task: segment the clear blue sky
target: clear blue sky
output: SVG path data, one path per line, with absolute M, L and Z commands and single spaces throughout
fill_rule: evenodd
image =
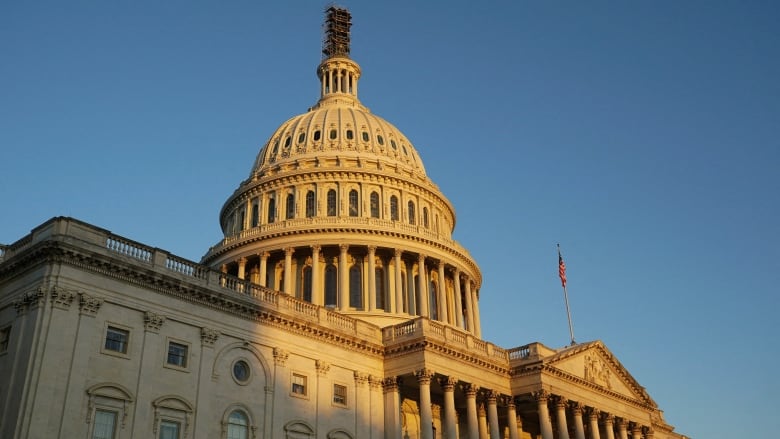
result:
M 362 65 L 361 102 L 402 130 L 419 150 L 429 174 L 455 206 L 458 216 L 456 238 L 473 253 L 484 274 L 481 301 L 484 338 L 507 348 L 537 340 L 556 348 L 569 342 L 554 245 L 560 241 L 569 270 L 569 291 L 577 341 L 602 339 L 665 411 L 667 421 L 694 438 L 775 437 L 780 429 L 776 397 L 780 392 L 776 370 L 780 355 L 778 314 L 780 177 L 780 7 L 774 1 L 450 2 L 343 2 L 353 12 L 353 58 Z M 217 216 L 223 202 L 248 174 L 257 152 L 278 125 L 316 102 L 323 2 L 59 1 L 55 2 L 3 2 L 0 6 L 0 243 L 11 243 L 51 216 L 69 215 L 195 261 L 220 239 Z

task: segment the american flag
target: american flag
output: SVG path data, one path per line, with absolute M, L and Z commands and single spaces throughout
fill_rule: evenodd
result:
M 566 277 L 566 267 L 563 259 L 560 252 L 560 248 L 558 248 L 559 264 L 559 276 L 561 280 L 562 286 L 565 288 L 567 280 Z

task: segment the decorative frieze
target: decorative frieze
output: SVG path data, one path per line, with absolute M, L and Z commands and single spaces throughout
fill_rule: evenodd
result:
M 103 299 L 89 295 L 85 293 L 79 293 L 79 301 L 80 313 L 87 316 L 95 316 L 103 303 Z
M 611 378 L 611 371 L 605 361 L 597 355 L 585 355 L 584 376 L 586 380 L 604 387 L 611 390 L 610 376 Z
M 154 333 L 158 333 L 160 328 L 167 318 L 163 315 L 154 313 L 150 311 L 146 311 L 144 314 L 144 324 L 145 330 Z
M 218 330 L 205 327 L 201 327 L 201 342 L 203 346 L 213 347 L 214 344 L 217 340 L 221 334 Z

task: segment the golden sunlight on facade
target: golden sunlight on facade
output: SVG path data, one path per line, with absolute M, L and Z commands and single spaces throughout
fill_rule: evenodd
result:
M 396 127 L 371 112 L 358 100 L 359 65 L 350 58 L 350 13 L 332 6 L 326 12 L 324 56 L 317 70 L 321 95 L 313 108 L 282 123 L 260 150 L 248 176 L 228 198 L 219 215 L 224 237 L 197 263 L 72 218 L 54 217 L 11 245 L 0 247 L 0 438 L 166 439 L 215 438 L 235 439 L 284 438 L 361 439 L 505 438 L 514 439 L 680 439 L 650 396 L 599 340 L 554 350 L 536 342 L 505 349 L 482 339 L 479 308 L 481 271 L 467 250 L 451 238 L 456 219 L 452 204 L 428 177 L 416 148 Z

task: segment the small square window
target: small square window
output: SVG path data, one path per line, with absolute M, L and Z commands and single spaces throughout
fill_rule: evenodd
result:
M 347 387 L 343 385 L 338 384 L 334 384 L 333 389 L 333 403 L 339 405 L 345 406 L 347 403 Z
M 169 342 L 168 347 L 167 364 L 183 368 L 187 368 L 188 346 L 186 345 L 174 342 Z
M 105 343 L 104 347 L 107 350 L 126 354 L 127 352 L 129 337 L 129 331 L 112 326 L 108 326 L 106 334 Z
M 297 374 L 293 374 L 292 379 L 292 385 L 291 390 L 293 394 L 301 396 L 305 396 L 307 394 L 307 390 L 306 386 L 307 382 L 307 377 L 303 375 Z
M 7 351 L 9 345 L 10 337 L 11 326 L 8 326 L 0 329 L 0 353 L 3 353 Z

